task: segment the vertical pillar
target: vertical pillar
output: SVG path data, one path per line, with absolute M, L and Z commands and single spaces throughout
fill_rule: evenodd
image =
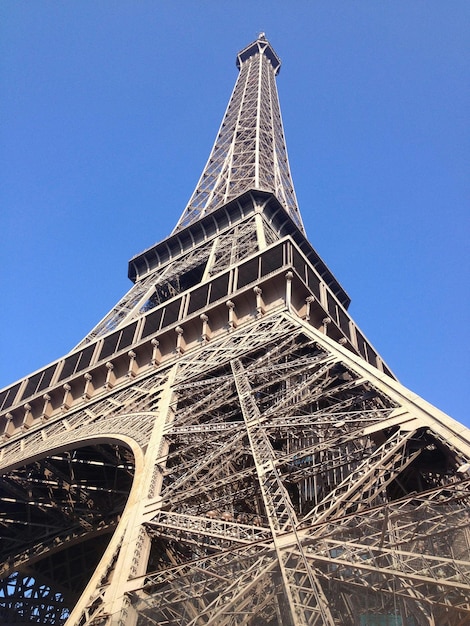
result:
M 305 321 L 309 321 L 310 319 L 310 311 L 312 302 L 314 302 L 315 297 L 311 295 L 307 297 L 305 301 L 306 302 L 306 306 Z
M 133 378 L 136 376 L 137 372 L 136 353 L 132 350 L 128 352 L 129 359 L 129 363 L 127 375 L 129 378 Z
M 256 230 L 257 236 L 258 246 L 260 250 L 264 250 L 266 247 L 266 239 L 264 229 L 263 219 L 260 212 L 256 212 L 255 217 Z M 257 207 L 256 211 L 263 211 L 262 207 Z
M 322 332 L 326 335 L 328 334 L 327 331 L 328 326 L 331 322 L 332 321 L 330 317 L 324 317 L 322 321 Z
M 151 342 L 152 348 L 152 352 L 151 365 L 155 367 L 156 367 L 160 364 L 161 360 L 161 352 L 159 348 L 159 341 L 156 339 L 152 339 Z
M 229 330 L 231 330 L 235 329 L 237 324 L 236 323 L 235 305 L 231 300 L 227 301 L 226 305 L 228 309 L 228 320 Z
M 82 400 L 86 400 L 90 399 L 93 393 L 92 375 L 89 373 L 85 373 L 84 376 L 85 382 L 84 386 L 84 390 L 82 394 Z
M 40 415 L 42 421 L 46 421 L 51 415 L 52 411 L 51 400 L 51 396 L 47 393 L 43 395 L 43 400 L 44 402 L 42 410 L 41 417 Z
M 104 387 L 108 390 L 111 389 L 114 385 L 116 379 L 113 369 L 114 371 L 114 366 L 111 362 L 107 362 L 106 364 L 107 372 L 106 379 Z
M 256 306 L 257 316 L 258 318 L 262 316 L 264 312 L 264 304 L 262 296 L 262 289 L 258 286 L 256 286 L 252 289 L 256 296 Z
M 201 338 L 203 343 L 207 343 L 210 337 L 210 333 L 209 320 L 208 316 L 206 314 L 202 314 L 201 313 L 200 318 L 202 322 L 202 329 Z
M 32 420 L 31 405 L 28 403 L 24 405 L 24 414 L 22 426 L 22 430 L 27 430 L 30 426 Z
M 6 420 L 5 419 L 5 424 L 3 432 L 3 437 L 6 439 L 10 437 L 11 437 L 12 433 L 14 430 L 14 426 L 13 417 L 12 413 L 8 412 L 5 416 Z
M 61 406 L 61 410 L 64 411 L 68 410 L 70 407 L 72 402 L 71 387 L 71 386 L 67 383 L 63 385 L 64 395 L 63 400 Z
M 163 434 L 165 428 L 173 418 L 172 403 L 174 396 L 172 388 L 175 374 L 178 366 L 175 366 L 166 381 L 155 413 L 160 418 L 155 420 L 152 434 L 146 448 L 142 466 L 135 476 L 131 494 L 125 512 L 126 519 L 122 520 L 125 525 L 123 540 L 114 566 L 113 579 L 122 583 L 110 585 L 107 590 L 104 597 L 104 611 L 109 617 L 106 626 L 133 626 L 137 624 L 138 616 L 127 595 L 128 587 L 127 582 L 131 579 L 145 574 L 151 547 L 151 541 L 143 525 L 148 514 L 146 510 L 150 500 L 158 496 L 161 488 L 162 476 L 158 466 L 162 461 L 161 454 L 162 444 L 165 440 Z M 75 621 L 70 620 L 74 624 L 78 623 L 77 618 L 83 613 L 83 607 L 76 607 Z
M 290 313 L 291 309 L 292 299 L 292 286 L 293 274 L 290 270 L 289 272 L 287 272 L 285 276 L 286 280 L 286 305 L 287 309 Z
M 175 329 L 177 336 L 176 351 L 178 355 L 182 355 L 184 352 L 184 346 L 185 348 L 183 333 L 184 335 L 184 331 L 182 327 L 178 326 Z

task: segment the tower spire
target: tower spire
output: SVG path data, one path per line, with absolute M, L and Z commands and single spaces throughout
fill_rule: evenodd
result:
M 257 39 L 238 53 L 236 63 L 240 72 L 209 158 L 196 187 L 174 231 L 178 231 L 249 190 L 253 189 L 272 192 L 300 229 L 305 232 L 298 207 L 288 161 L 275 77 L 279 73 L 281 61 L 262 32 Z
M 470 624 L 470 432 L 400 384 L 349 315 L 347 295 L 304 236 L 290 179 L 274 83 L 280 62 L 263 35 L 238 54 L 240 76 L 208 165 L 189 207 L 172 235 L 131 260 L 129 268 L 134 285 L 75 350 L 0 392 L 0 623 L 57 626 L 151 626 L 157 624 L 247 626 L 336 626 L 392 624 L 405 626 Z

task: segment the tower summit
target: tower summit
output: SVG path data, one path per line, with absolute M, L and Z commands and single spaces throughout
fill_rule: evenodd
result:
M 175 229 L 179 230 L 201 217 L 251 189 L 267 191 L 274 194 L 297 226 L 304 232 L 292 181 L 287 154 L 275 79 L 282 63 L 262 32 L 257 40 L 237 54 L 237 66 L 240 72 L 232 95 L 210 156 L 194 192 Z
M 275 82 L 281 62 L 263 34 L 238 54 L 239 75 L 209 160 L 193 195 L 171 235 L 129 261 L 130 290 L 69 354 L 0 391 L 0 621 L 5 624 L 40 624 L 76 626 L 228 625 L 265 626 L 456 626 L 470 621 L 470 432 L 400 384 L 348 313 L 349 297 L 306 238 L 291 180 Z

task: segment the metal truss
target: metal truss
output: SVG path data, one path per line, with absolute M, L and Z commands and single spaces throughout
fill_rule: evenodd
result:
M 465 469 L 466 452 L 457 445 L 446 445 L 445 422 L 422 422 L 419 407 L 404 415 L 400 384 L 373 374 L 375 370 L 288 314 L 274 312 L 178 358 L 171 371 L 163 367 L 122 389 L 111 390 L 104 399 L 49 423 L 4 446 L 3 461 L 16 469 L 4 473 L 1 497 L 12 504 L 2 519 L 5 554 L 15 555 L 3 579 L 9 598 L 0 605 L 9 615 L 13 606 L 30 615 L 44 607 L 44 624 L 141 624 L 293 624 L 336 624 L 345 626 L 382 618 L 416 626 L 465 624 L 470 612 L 470 580 L 468 500 L 470 480 Z M 146 472 L 134 475 L 135 459 L 126 446 L 103 444 L 77 445 L 77 432 L 85 439 L 109 428 L 116 438 L 120 429 L 146 448 Z M 97 583 L 69 617 L 69 612 L 95 567 Z M 128 556 L 137 574 L 117 575 L 126 545 L 134 546 Z M 64 574 L 64 586 L 57 583 L 62 562 L 75 563 L 77 575 Z M 36 602 L 20 600 L 27 584 L 37 586 Z M 126 507 L 126 500 L 140 503 L 137 517 Z M 63 450 L 52 452 L 52 432 Z M 135 545 L 125 537 L 130 533 L 140 538 Z M 28 525 L 28 534 L 17 534 L 20 525 Z M 122 600 L 110 600 L 110 592 Z
M 29 623 L 33 614 L 35 622 L 40 624 L 63 623 L 67 618 L 70 612 L 64 604 L 64 596 L 46 585 L 40 583 L 34 576 L 17 573 L 7 579 L 2 580 L 0 586 L 0 595 L 2 599 L 0 609 L 0 618 L 3 624 L 8 625 Z M 18 605 L 18 598 L 23 598 L 22 602 Z
M 117 526 L 130 492 L 135 472 L 135 455 L 124 442 L 127 437 L 145 446 L 153 428 L 162 385 L 167 378 L 162 372 L 89 405 L 84 409 L 47 423 L 4 445 L 1 450 L 2 474 L 0 481 L 0 572 L 3 588 L 0 603 L 0 612 L 6 624 L 38 622 L 44 624 L 62 624 L 88 582 Z
M 240 73 L 208 161 L 192 196 L 175 229 L 180 230 L 250 189 L 258 189 L 273 192 L 297 226 L 304 231 L 290 172 L 275 80 L 275 76 L 279 70 L 280 61 L 262 33 L 258 39 L 237 56 Z
M 256 228 L 253 218 L 238 224 L 206 242 L 186 252 L 141 278 L 79 344 L 73 350 L 83 347 L 100 337 L 128 324 L 131 320 L 135 319 L 200 282 L 203 278 L 220 272 L 259 250 Z M 267 241 L 272 244 L 278 238 L 266 223 L 264 227 Z
M 74 349 L 84 346 L 95 339 L 116 329 L 161 303 L 180 293 L 192 285 L 188 283 L 188 276 L 191 271 L 199 267 L 200 269 L 193 278 L 194 283 L 199 282 L 204 272 L 211 245 L 210 242 L 184 254 L 162 267 L 158 267 L 158 272 L 153 272 L 139 280 L 86 337 Z
M 273 462 L 274 456 L 272 447 L 268 436 L 261 424 L 259 409 L 252 396 L 252 390 L 240 360 L 233 360 L 231 365 L 247 433 L 253 455 L 264 504 L 276 548 L 291 613 L 289 623 L 310 624 L 318 615 L 324 624 L 334 625 L 328 604 L 321 588 L 301 549 L 297 559 L 293 559 L 293 553 L 289 553 L 287 559 L 277 536 L 287 531 L 294 531 L 298 523 L 294 508 L 282 480 L 278 470 Z
M 241 260 L 248 257 L 259 249 L 254 220 L 246 220 L 220 236 L 215 243 L 214 258 L 208 270 L 214 274 L 222 271 L 228 267 L 232 266 Z
M 281 62 L 262 34 L 238 56 L 240 74 L 210 158 L 197 188 L 171 237 L 131 260 L 130 275 L 136 284 L 82 342 L 77 352 L 3 391 L 0 454 L 0 621 L 6 624 L 72 626 L 464 626 L 470 623 L 470 437 L 467 430 L 404 388 L 388 371 L 346 312 L 349 298 L 305 239 L 290 175 L 274 81 Z
M 401 418 L 402 429 L 393 417 L 398 407 L 394 394 L 387 395 L 378 381 L 365 381 L 355 364 L 302 333 L 293 333 L 240 353 L 237 332 L 223 341 L 223 358 L 207 363 L 205 373 L 191 372 L 188 359 L 181 359 L 175 379 L 172 423 L 164 430 L 168 453 L 157 459 L 163 479 L 158 510 L 143 523 L 152 542 L 148 576 L 133 582 L 129 591 L 138 624 L 357 624 L 362 619 L 388 619 L 412 624 L 464 624 L 469 614 L 468 483 L 458 471 L 463 458 L 441 444 L 430 428 L 422 428 L 417 420 Z M 262 338 L 265 319 L 256 324 Z

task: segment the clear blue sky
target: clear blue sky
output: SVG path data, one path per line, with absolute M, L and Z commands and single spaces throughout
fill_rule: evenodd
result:
M 79 2 L 6 0 L 0 4 L 0 121 L 1 285 L 0 386 L 4 386 L 64 355 L 99 321 L 128 288 L 127 259 L 169 234 L 186 205 L 208 156 L 237 75 L 235 54 L 263 30 L 283 61 L 278 86 L 294 183 L 309 239 L 353 299 L 350 310 L 356 321 L 403 383 L 463 423 L 470 425 L 468 369 L 469 337 L 469 131 L 470 1 L 411 1 L 209 1 L 83 0 Z

